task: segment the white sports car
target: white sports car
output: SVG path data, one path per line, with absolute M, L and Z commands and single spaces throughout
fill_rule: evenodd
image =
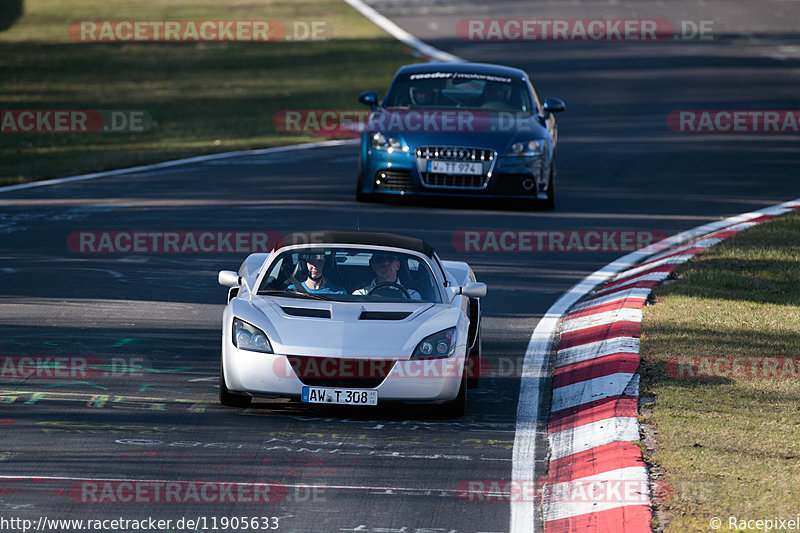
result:
M 448 415 L 459 416 L 465 411 L 467 388 L 477 386 L 481 365 L 481 311 L 479 298 L 486 294 L 486 284 L 477 282 L 471 267 L 464 262 L 444 261 L 423 240 L 380 233 L 354 232 L 290 233 L 268 254 L 249 254 L 238 271 L 220 271 L 219 284 L 229 287 L 228 304 L 223 313 L 220 400 L 223 405 L 242 407 L 249 405 L 252 397 L 287 397 L 310 403 L 357 405 L 375 405 L 390 401 L 441 404 Z

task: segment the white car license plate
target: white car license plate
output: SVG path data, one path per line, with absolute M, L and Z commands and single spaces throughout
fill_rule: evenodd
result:
M 458 175 L 483 175 L 483 164 L 479 162 L 447 161 L 431 160 L 428 163 L 428 172 Z
M 377 405 L 378 401 L 377 390 L 350 389 L 340 388 L 314 387 L 304 386 L 302 389 L 302 402 L 313 403 L 322 403 L 352 405 Z

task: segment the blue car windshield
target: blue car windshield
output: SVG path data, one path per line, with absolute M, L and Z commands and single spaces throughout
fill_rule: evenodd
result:
M 377 249 L 331 247 L 314 247 L 287 251 L 279 255 L 272 263 L 258 290 L 258 294 L 300 297 L 340 301 L 426 302 L 442 303 L 441 295 L 436 287 L 436 281 L 428 264 L 416 256 L 396 251 Z
M 526 83 L 522 80 L 504 76 L 476 73 L 448 72 L 429 72 L 412 74 L 395 79 L 383 104 L 386 108 L 482 109 L 489 111 L 505 111 L 530 114 L 535 111 L 531 96 Z

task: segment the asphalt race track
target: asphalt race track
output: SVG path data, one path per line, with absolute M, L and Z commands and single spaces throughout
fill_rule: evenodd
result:
M 568 104 L 559 119 L 557 207 L 551 212 L 452 203 L 356 204 L 354 194 L 358 148 L 351 143 L 312 149 L 243 156 L 114 177 L 0 193 L 0 354 L 3 358 L 0 405 L 0 517 L 27 519 L 170 519 L 173 524 L 146 531 L 201 531 L 232 517 L 278 517 L 281 532 L 501 532 L 509 530 L 509 504 L 502 492 L 510 478 L 521 361 L 536 322 L 560 294 L 586 275 L 630 250 L 613 249 L 623 231 L 660 235 L 674 234 L 713 220 L 798 197 L 800 169 L 796 135 L 760 133 L 678 133 L 667 128 L 666 116 L 674 110 L 796 110 L 800 71 L 800 39 L 790 28 L 800 17 L 797 2 L 716 2 L 696 12 L 692 2 L 663 3 L 542 3 L 533 14 L 530 2 L 384 2 L 372 5 L 426 42 L 470 60 L 505 63 L 530 71 L 540 97 L 557 96 Z M 216 283 L 217 270 L 237 268 L 245 253 L 90 253 L 75 246 L 74 232 L 287 232 L 299 229 L 355 229 L 399 232 L 428 240 L 444 258 L 467 260 L 490 291 L 484 302 L 483 347 L 491 369 L 478 390 L 470 391 L 467 417 L 449 421 L 424 408 L 327 409 L 259 399 L 250 410 L 227 409 L 216 403 L 221 314 L 227 291 Z M 456 37 L 456 22 L 467 17 L 664 18 L 673 22 L 713 20 L 713 41 L 469 43 Z M 463 231 L 543 231 L 568 237 L 578 231 L 617 232 L 602 251 L 504 251 L 481 240 L 481 251 L 463 251 Z M 502 493 L 464 492 L 471 481 L 497 481 Z M 57 358 L 86 365 L 74 372 L 56 371 Z M 180 518 L 202 521 L 193 528 L 175 526 Z M 130 531 L 117 525 L 102 531 Z

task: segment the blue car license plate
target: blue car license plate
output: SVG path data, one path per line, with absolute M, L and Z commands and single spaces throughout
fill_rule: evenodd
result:
M 483 175 L 483 164 L 479 162 L 447 161 L 430 160 L 428 163 L 428 172 L 445 174 L 460 175 Z

